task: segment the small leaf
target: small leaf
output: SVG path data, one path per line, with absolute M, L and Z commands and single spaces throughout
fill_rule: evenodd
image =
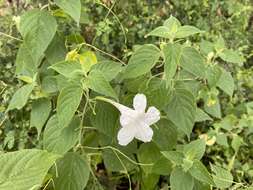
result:
M 69 124 L 78 108 L 82 98 L 83 90 L 79 85 L 72 84 L 74 85 L 70 85 L 62 89 L 58 97 L 57 102 L 57 108 L 56 106 L 57 116 L 59 121 L 59 125 L 62 127 L 64 127 L 68 125 Z
M 38 138 L 39 138 L 42 128 L 46 122 L 48 118 L 51 111 L 51 101 L 45 98 L 40 98 L 42 99 L 39 99 L 32 104 L 32 107 L 30 121 L 30 127 L 36 127 L 38 134 Z
M 195 119 L 195 122 L 201 122 L 209 120 L 212 121 L 213 119 L 201 109 L 199 108 L 197 108 Z
M 193 164 L 193 165 L 189 171 L 189 172 L 193 177 L 202 182 L 205 183 L 212 185 L 214 185 L 213 179 L 212 179 L 211 175 L 206 168 L 199 160 L 195 160 Z
M 222 72 L 222 73 L 217 84 L 217 86 L 230 96 L 232 97 L 234 90 L 235 87 L 233 78 L 230 72 L 228 72 L 223 69 Z
M 173 93 L 170 103 L 167 105 L 166 112 L 168 118 L 186 135 L 189 136 L 192 130 L 195 120 L 196 108 L 195 99 L 194 97 L 188 90 L 184 89 L 176 89 Z
M 196 76 L 197 77 L 205 78 L 206 74 L 206 67 L 205 69 L 204 59 L 197 50 L 191 47 L 184 47 L 186 48 L 182 48 L 180 59 L 179 61 L 182 68 L 187 71 Z
M 68 14 L 79 24 L 81 13 L 81 1 L 79 0 L 55 0 L 56 5 L 60 7 L 62 9 Z
M 60 74 L 67 78 L 74 78 L 74 77 L 84 73 L 82 69 L 81 64 L 76 61 L 61 61 L 63 62 L 59 62 L 49 67 L 50 68 L 56 71 Z
M 225 189 L 228 188 L 232 185 L 233 181 L 233 177 L 229 171 L 221 167 L 215 165 L 211 165 L 211 168 L 214 173 L 213 176 L 214 183 L 217 185 L 215 186 L 221 189 Z
M 59 156 L 45 151 L 34 149 L 27 149 L 23 150 L 1 154 L 0 159 L 1 170 L 0 171 L 0 190 L 12 190 L 16 189 L 21 190 L 26 190 L 30 189 L 37 190 L 42 186 L 43 180 L 47 173 L 49 169 L 54 163 Z
M 193 26 L 186 25 L 179 27 L 175 35 L 175 38 L 183 38 L 199 33 L 203 32 L 202 31 L 195 27 Z
M 110 81 L 112 80 L 121 72 L 123 68 L 121 64 L 121 63 L 114 62 L 114 61 L 103 60 L 101 61 L 97 64 L 92 67 L 92 71 L 94 68 L 94 70 L 98 70 L 103 73 L 104 77 L 108 80 L 106 81 Z
M 146 44 L 137 49 L 133 54 L 130 59 L 124 71 L 124 73 L 123 77 L 126 79 L 131 78 L 135 78 L 139 76 L 143 75 L 147 73 L 154 67 L 160 56 L 160 51 L 156 46 L 148 44 Z
M 245 61 L 243 57 L 239 55 L 236 51 L 227 49 L 225 49 L 225 50 L 220 53 L 219 52 L 219 57 L 223 60 L 227 62 L 229 62 L 241 65 L 244 61 Z
M 184 154 L 180 152 L 176 151 L 164 151 L 160 152 L 164 155 L 164 157 L 171 161 L 171 162 L 176 164 L 177 165 L 181 165 L 183 164 Z
M 171 31 L 168 27 L 164 26 L 160 26 L 156 28 L 149 33 L 148 34 L 147 36 L 155 36 L 163 38 L 170 38 L 170 31 Z
M 166 44 L 168 45 L 164 46 L 163 51 L 165 64 L 164 67 L 165 77 L 168 84 L 170 84 L 170 83 L 176 72 L 177 68 L 177 67 L 179 64 L 179 60 L 181 52 L 181 46 L 177 44 Z
M 40 61 L 39 61 L 44 55 L 44 53 L 48 46 L 52 40 L 56 32 L 57 27 L 57 23 L 54 17 L 50 15 L 48 11 L 34 9 L 27 12 L 21 16 L 20 23 L 20 32 L 24 39 L 24 44 L 25 44 L 30 56 L 32 56 L 34 61 L 36 61 L 31 65 L 39 66 Z
M 106 79 L 101 71 L 97 70 L 92 70 L 89 74 L 86 82 L 88 87 L 96 92 L 101 94 L 107 96 L 117 99 L 117 96 L 115 92 L 108 81 Z
M 165 119 L 163 119 L 156 123 L 157 128 L 156 126 L 154 129 L 154 133 L 153 140 L 159 148 L 161 150 L 171 150 L 174 148 L 175 148 L 177 140 L 177 132 L 176 128 L 173 123 Z
M 68 153 L 61 159 L 56 163 L 57 167 L 57 175 L 53 178 L 55 186 L 55 189 L 64 190 L 83 190 L 86 186 L 88 182 L 90 173 L 90 169 L 88 161 L 84 158 L 84 155 L 80 155 L 76 153 Z
M 97 62 L 97 58 L 94 52 L 90 51 L 87 51 L 83 53 L 78 55 L 78 58 L 83 69 L 86 73 L 88 73 L 93 65 L 95 65 L 99 62 Z
M 7 111 L 9 111 L 15 109 L 20 109 L 24 107 L 27 102 L 30 95 L 34 87 L 34 84 L 26 84 L 16 91 L 12 97 L 12 98 L 7 109 Z
M 205 152 L 206 145 L 204 139 L 199 139 L 194 141 L 193 141 L 186 145 L 184 145 L 184 149 L 183 149 L 185 156 L 186 157 L 191 160 L 195 159 L 200 160 L 203 156 Z
M 43 147 L 50 152 L 53 152 L 59 154 L 64 154 L 72 148 L 76 143 L 78 139 L 80 123 L 80 119 L 76 117 L 74 117 L 70 124 L 66 127 L 64 128 L 60 126 L 57 118 L 54 114 L 49 120 L 45 128 L 43 139 Z
M 175 167 L 172 171 L 170 178 L 170 180 L 171 190 L 192 190 L 194 185 L 194 180 L 192 176 L 187 172 L 184 172 L 181 168 L 177 167 Z
M 138 151 L 137 155 L 139 162 L 146 164 L 152 164 L 149 166 L 141 166 L 141 167 L 146 174 L 151 173 L 152 171 L 153 164 L 157 161 L 157 157 L 158 159 L 161 155 L 160 152 L 158 148 L 155 144 L 151 143 L 144 143 L 143 145 L 142 143 Z M 149 153 L 153 152 L 152 153 L 152 154 Z

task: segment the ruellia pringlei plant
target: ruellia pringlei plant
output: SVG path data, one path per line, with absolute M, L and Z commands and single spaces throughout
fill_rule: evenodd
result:
M 132 52 L 121 56 L 127 58 L 123 61 L 114 55 L 90 44 L 78 35 L 78 31 L 70 30 L 72 24 L 77 29 L 82 30 L 81 15 L 81 4 L 79 0 L 55 0 L 50 6 L 28 10 L 19 17 L 15 17 L 17 28 L 21 36 L 20 42 L 15 64 L 16 70 L 15 76 L 22 85 L 13 95 L 7 108 L 5 114 L 23 109 L 30 110 L 30 129 L 36 131 L 37 142 L 21 150 L 0 154 L 0 190 L 66 190 L 103 189 L 112 189 L 112 183 L 122 182 L 127 189 L 153 190 L 165 184 L 173 190 L 198 190 L 221 189 L 229 188 L 232 184 L 243 185 L 234 181 L 229 169 L 221 167 L 205 156 L 206 145 L 211 145 L 215 143 L 215 138 L 209 138 L 198 131 L 199 127 L 223 117 L 220 102 L 220 93 L 228 100 L 232 98 L 235 87 L 233 77 L 224 63 L 241 65 L 244 60 L 237 51 L 227 48 L 223 39 L 219 37 L 217 41 L 209 42 L 202 39 L 205 31 L 190 25 L 184 25 L 176 18 L 172 16 L 163 21 L 163 25 L 152 29 L 146 36 L 146 40 L 151 43 L 134 45 Z

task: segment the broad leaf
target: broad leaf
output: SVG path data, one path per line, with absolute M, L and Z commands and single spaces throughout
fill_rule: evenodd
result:
M 197 108 L 195 119 L 195 122 L 201 122 L 209 120 L 212 121 L 212 118 L 201 109 L 199 108 Z
M 83 70 L 82 69 L 81 64 L 76 61 L 63 61 L 52 65 L 52 66 L 48 67 L 56 71 L 60 74 L 67 78 L 74 78 L 79 75 L 84 74 Z
M 16 91 L 12 97 L 12 98 L 7 109 L 7 111 L 15 109 L 20 109 L 24 107 L 27 102 L 30 95 L 34 87 L 34 84 L 26 84 Z
M 108 80 L 106 81 L 110 81 L 112 80 L 121 72 L 123 67 L 122 67 L 121 63 L 115 62 L 113 61 L 103 60 L 101 61 L 97 64 L 92 67 L 92 69 L 101 71 L 106 79 Z
M 87 81 L 87 87 L 95 91 L 96 92 L 101 94 L 107 96 L 117 99 L 117 96 L 115 92 L 108 81 L 107 80 L 101 71 L 97 70 L 93 70 L 89 73 L 86 83 Z
M 68 14 L 79 24 L 81 13 L 81 1 L 79 0 L 55 0 L 56 5 L 60 7 L 62 9 Z
M 48 122 L 45 128 L 43 139 L 43 147 L 50 152 L 53 152 L 59 154 L 64 154 L 72 148 L 76 143 L 78 139 L 80 124 L 80 119 L 76 117 L 74 117 L 74 118 L 68 126 L 64 128 L 60 126 L 57 118 L 54 114 Z
M 12 190 L 16 189 L 21 190 L 26 190 L 30 189 L 37 190 L 42 186 L 43 180 L 47 173 L 49 169 L 53 164 L 59 156 L 45 151 L 34 149 L 29 149 L 31 150 L 25 149 L 27 150 L 23 150 L 2 154 L 0 156 L 0 163 L 1 167 L 0 174 L 0 190 Z
M 166 79 L 168 84 L 170 84 L 171 78 L 172 80 L 176 72 L 177 68 L 177 67 L 179 64 L 180 55 L 181 51 L 181 46 L 177 44 L 166 44 L 168 45 L 164 46 L 163 50 L 165 65 L 164 64 L 165 79 Z
M 140 163 L 149 164 L 151 165 L 149 166 L 150 165 L 145 166 L 141 166 L 141 167 L 146 174 L 151 173 L 152 173 L 153 164 L 154 164 L 161 155 L 161 154 L 158 148 L 155 144 L 151 143 L 144 143 L 143 145 L 142 143 L 138 151 L 137 156 Z M 151 153 L 152 151 L 152 155 Z
M 194 185 L 194 180 L 192 176 L 187 172 L 184 172 L 181 168 L 177 167 L 175 167 L 172 171 L 170 178 L 170 180 L 171 190 L 192 190 Z
M 181 165 L 183 164 L 184 154 L 182 152 L 174 151 L 165 151 L 161 152 L 164 156 L 166 158 L 172 162 L 173 163 L 177 165 Z
M 175 125 L 176 126 L 185 133 L 185 135 L 189 136 L 192 130 L 195 120 L 196 108 L 195 99 L 194 97 L 188 90 L 184 89 L 176 89 L 173 93 L 170 103 L 167 105 L 166 112 L 167 116 Z
M 53 177 L 54 181 L 55 189 L 64 190 L 83 190 L 87 184 L 88 180 L 89 180 L 90 170 L 89 164 L 84 155 L 80 155 L 76 153 L 67 153 L 61 160 L 57 161 L 56 166 L 57 164 L 57 175 Z
M 160 56 L 160 52 L 158 48 L 156 46 L 148 44 L 146 44 L 137 49 L 133 54 L 130 59 L 124 71 L 124 75 L 123 76 L 125 79 L 130 78 L 135 78 L 139 76 L 143 75 L 147 73 L 154 67 Z
M 153 128 L 154 132 L 153 140 L 160 149 L 161 150 L 171 150 L 174 148 L 175 148 L 177 140 L 177 132 L 176 128 L 173 123 L 165 119 L 163 119 L 156 123 L 156 127 Z
M 232 96 L 234 91 L 234 89 L 235 87 L 233 78 L 230 72 L 228 72 L 223 69 L 222 72 L 222 73 L 218 81 L 217 86 L 230 96 Z
M 202 31 L 197 28 L 193 26 L 185 25 L 180 27 L 179 27 L 175 35 L 175 38 L 184 38 L 198 33 L 202 33 L 200 32 Z
M 20 32 L 24 39 L 24 42 L 26 45 L 30 55 L 32 56 L 34 61 L 33 65 L 38 66 L 40 62 L 39 61 L 43 55 L 48 46 L 52 40 L 56 32 L 57 24 L 55 18 L 48 13 L 47 11 L 34 9 L 25 13 L 25 14 L 21 16 L 20 25 L 19 30 L 20 28 Z
M 183 149 L 185 156 L 186 157 L 191 160 L 195 159 L 200 160 L 203 156 L 205 152 L 206 145 L 204 140 L 203 139 L 200 139 L 193 141 L 186 145 L 184 145 L 184 149 Z
M 245 61 L 243 57 L 242 57 L 235 51 L 227 49 L 225 49 L 225 50 L 220 53 L 219 52 L 219 57 L 223 60 L 227 62 L 229 62 L 241 65 L 244 61 Z
M 51 101 L 45 98 L 40 98 L 42 99 L 39 99 L 32 104 L 32 107 L 30 121 L 30 127 L 36 127 L 38 134 L 38 138 L 39 138 L 42 128 L 46 122 L 48 118 L 51 111 Z
M 213 177 L 214 182 L 218 188 L 223 189 L 229 188 L 232 185 L 233 181 L 233 177 L 231 173 L 227 170 L 221 167 L 215 165 L 211 165 L 211 168 L 214 174 L 212 175 Z
M 204 59 L 197 50 L 191 47 L 184 47 L 186 48 L 182 48 L 180 59 L 180 64 L 183 69 L 189 72 L 197 77 L 205 78 L 206 74 L 205 75 L 206 70 L 204 62 Z
M 213 179 L 212 179 L 211 175 L 206 168 L 202 163 L 201 161 L 195 160 L 193 164 L 193 165 L 189 171 L 192 176 L 198 180 L 204 183 L 211 184 L 209 185 L 214 185 Z
M 70 85 L 62 89 L 58 97 L 57 102 L 57 108 L 56 106 L 57 115 L 59 123 L 60 126 L 63 127 L 67 126 L 69 124 L 78 108 L 82 98 L 83 90 L 79 85 L 78 85 L 72 84 L 74 85 Z

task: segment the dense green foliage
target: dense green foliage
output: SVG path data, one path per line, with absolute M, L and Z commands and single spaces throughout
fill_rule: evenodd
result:
M 253 3 L 249 0 L 149 0 L 145 1 L 123 0 L 56 0 L 42 1 L 30 0 L 8 1 L 0 1 L 0 163 L 3 167 L 0 172 L 0 190 L 13 190 L 42 189 L 55 190 L 112 189 L 154 190 L 158 189 L 187 190 L 232 189 L 253 190 L 253 178 L 253 36 Z M 120 127 L 119 111 L 110 103 L 101 101 L 105 97 L 131 107 L 133 98 L 138 92 L 147 95 L 148 105 L 157 107 L 161 113 L 161 120 L 153 125 L 154 136 L 151 142 L 145 143 L 135 140 L 126 146 L 120 146 L 117 141 L 117 134 Z

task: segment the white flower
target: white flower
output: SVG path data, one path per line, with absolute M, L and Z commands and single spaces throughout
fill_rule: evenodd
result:
M 141 141 L 145 142 L 149 142 L 152 140 L 153 132 L 153 131 L 150 126 L 160 120 L 160 114 L 159 110 L 154 107 L 153 106 L 148 108 L 147 112 L 145 114 L 145 110 L 147 105 L 147 100 L 145 95 L 143 94 L 136 94 L 133 100 L 133 105 L 134 109 L 130 108 L 118 103 L 111 101 L 109 102 L 112 104 L 119 110 L 121 114 L 120 119 L 121 128 L 118 133 L 117 137 L 119 144 L 124 146 L 128 144 L 135 138 Z

